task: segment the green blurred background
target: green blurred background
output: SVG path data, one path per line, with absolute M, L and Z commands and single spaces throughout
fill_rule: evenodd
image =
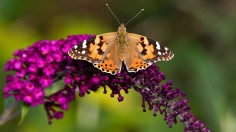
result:
M 174 60 L 167 62 L 159 62 L 158 64 L 167 77 L 167 79 L 174 79 L 174 87 L 180 87 L 187 95 L 191 102 L 189 104 L 192 108 L 191 112 L 197 116 L 202 121 L 206 123 L 206 126 L 215 132 L 236 132 L 236 85 L 235 76 L 236 70 L 235 66 L 236 46 L 236 0 L 138 0 L 134 1 L 128 0 L 49 0 L 0 0 L 0 85 L 1 89 L 0 98 L 0 113 L 4 112 L 4 100 L 2 96 L 2 88 L 4 87 L 6 74 L 3 71 L 5 63 L 11 58 L 15 50 L 24 48 L 39 40 L 46 39 L 50 40 L 55 39 L 65 38 L 69 35 L 78 34 L 98 34 L 107 32 L 116 31 L 119 26 L 105 5 L 105 2 L 109 4 L 121 22 L 126 22 L 144 7 L 145 11 L 127 26 L 128 32 L 138 33 L 154 39 L 162 43 L 171 49 L 175 54 Z M 22 125 L 17 126 L 21 116 L 19 116 L 0 127 L 1 132 L 9 131 L 14 132 L 37 132 L 42 131 L 46 132 L 57 131 L 79 131 L 88 132 L 97 131 L 130 132 L 183 131 L 183 124 L 179 123 L 171 129 L 165 123 L 163 115 L 158 114 L 156 118 L 152 116 L 152 112 L 142 112 L 141 103 L 141 96 L 133 90 L 130 90 L 130 94 L 126 95 L 123 92 L 125 99 L 122 103 L 118 103 L 117 98 L 110 98 L 109 94 L 105 95 L 101 91 L 97 93 L 93 93 L 82 98 L 79 98 L 71 104 L 69 110 L 64 114 L 64 118 L 60 120 L 53 120 L 53 125 L 48 125 L 46 113 L 42 106 L 31 108 Z

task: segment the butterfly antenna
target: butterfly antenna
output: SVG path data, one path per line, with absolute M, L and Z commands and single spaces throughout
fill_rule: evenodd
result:
M 106 5 L 110 11 L 111 13 L 115 18 L 120 25 L 121 25 L 120 21 L 119 20 L 110 8 L 108 4 L 106 4 Z
M 136 15 L 127 22 L 126 22 L 125 26 L 136 17 L 144 11 L 144 9 L 141 9 Z

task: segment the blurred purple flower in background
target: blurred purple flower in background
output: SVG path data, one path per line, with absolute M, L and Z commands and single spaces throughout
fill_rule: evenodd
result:
M 185 126 L 184 131 L 211 131 L 205 127 L 204 123 L 199 120 L 188 111 L 192 108 L 186 104 L 190 101 L 184 98 L 185 94 L 178 89 L 174 89 L 172 86 L 173 81 L 171 79 L 165 83 L 161 83 L 165 78 L 164 73 L 160 72 L 158 67 L 154 64 L 147 68 L 136 73 L 128 73 L 123 65 L 121 73 L 114 75 L 102 72 L 96 68 L 91 63 L 81 60 L 72 60 L 67 53 L 70 49 L 72 47 L 82 41 L 93 36 L 91 35 L 73 35 L 65 39 L 49 41 L 47 40 L 38 41 L 25 50 L 18 50 L 14 53 L 14 57 L 5 65 L 5 71 L 14 71 L 16 75 L 9 74 L 6 79 L 6 84 L 4 90 L 4 97 L 14 96 L 16 101 L 21 101 L 33 107 L 43 104 L 47 113 L 49 124 L 53 118 L 59 119 L 63 118 L 63 112 L 69 109 L 69 103 L 75 99 L 76 94 L 82 97 L 87 93 L 88 94 L 92 91 L 96 91 L 100 88 L 104 88 L 104 94 L 107 94 L 107 88 L 111 89 L 110 97 L 114 97 L 116 94 L 119 102 L 123 101 L 124 97 L 120 94 L 123 89 L 127 95 L 131 88 L 134 89 L 142 95 L 142 104 L 143 110 L 145 113 L 146 109 L 145 104 L 148 104 L 148 109 L 154 111 L 153 113 L 154 117 L 158 111 L 162 114 L 164 114 L 164 119 L 169 126 L 172 127 L 172 125 L 177 123 L 177 117 Z M 47 95 L 45 91 L 54 83 L 61 80 L 64 80 L 65 84 L 63 88 L 59 89 L 54 93 Z

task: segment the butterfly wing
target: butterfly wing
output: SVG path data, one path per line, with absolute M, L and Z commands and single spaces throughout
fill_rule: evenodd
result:
M 107 33 L 99 35 L 96 35 L 96 36 L 86 40 L 76 45 L 68 52 L 69 56 L 73 59 L 85 60 L 90 62 L 94 64 L 94 66 L 101 70 L 105 72 L 114 73 L 118 71 L 116 70 L 119 70 L 122 64 L 123 63 L 118 61 L 120 60 L 117 60 L 116 49 L 116 32 L 111 32 L 113 33 Z
M 128 33 L 127 36 L 128 45 L 130 46 L 129 49 L 129 54 L 127 54 L 127 58 L 125 61 L 126 66 L 128 70 L 132 72 L 137 71 L 141 69 L 144 69 L 157 61 L 167 61 L 171 60 L 174 56 L 174 55 L 168 48 L 161 44 L 160 44 L 157 42 L 144 36 L 138 35 L 139 34 Z
M 109 48 L 112 44 L 112 40 L 114 40 L 116 35 L 115 36 L 115 32 L 111 33 L 107 33 L 99 35 L 96 35 L 96 36 L 85 40 L 80 43 L 79 43 L 73 47 L 71 49 L 68 53 L 71 58 L 73 59 L 77 59 L 84 60 L 94 63 L 98 63 L 103 61 L 104 57 L 109 49 Z
M 104 60 L 100 63 L 94 63 L 94 66 L 98 68 L 102 71 L 108 73 L 113 74 L 113 75 L 120 71 L 122 66 L 122 61 L 118 58 L 117 53 L 117 46 L 116 41 L 113 42 L 115 43 L 111 45 L 107 53 L 104 58 Z
M 124 61 L 126 68 L 129 72 L 135 72 L 141 69 L 144 69 L 150 65 L 150 64 L 145 62 L 141 57 L 137 51 L 135 49 L 134 44 L 128 46 L 128 50 L 126 54 L 126 57 Z

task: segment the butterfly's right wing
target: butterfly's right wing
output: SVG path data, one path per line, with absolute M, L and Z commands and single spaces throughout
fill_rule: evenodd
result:
M 158 42 L 141 35 L 130 33 L 128 33 L 127 36 L 127 40 L 129 44 L 129 53 L 125 61 L 126 66 L 128 71 L 133 72 L 146 68 L 157 61 L 167 61 L 171 60 L 174 56 L 174 55 L 168 48 L 163 45 L 158 43 Z
M 170 49 L 156 41 L 141 35 L 130 33 L 127 34 L 129 42 L 130 40 L 131 45 L 133 45 L 136 51 L 142 59 L 146 62 L 151 63 L 155 63 L 157 61 L 167 61 L 171 60 L 174 56 L 173 52 Z

